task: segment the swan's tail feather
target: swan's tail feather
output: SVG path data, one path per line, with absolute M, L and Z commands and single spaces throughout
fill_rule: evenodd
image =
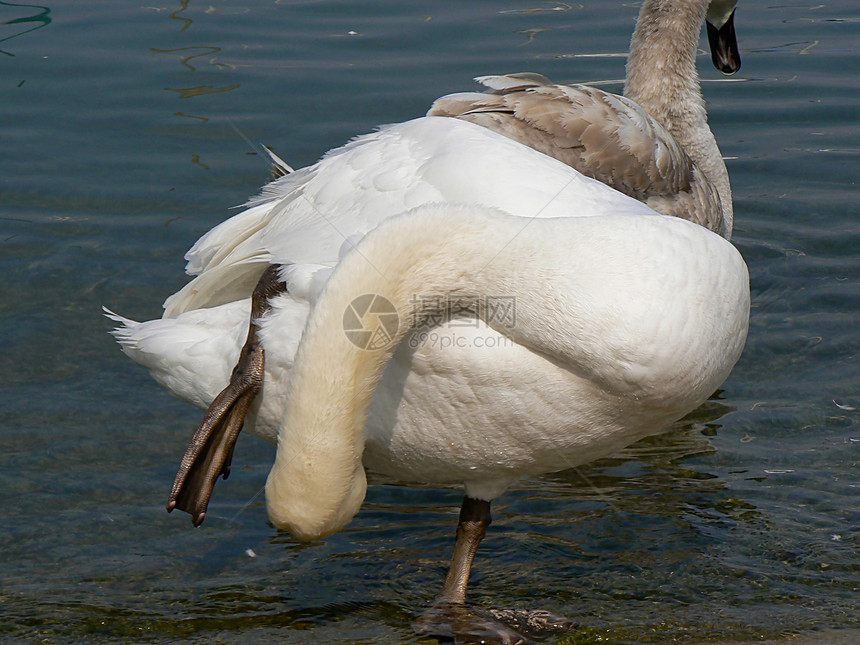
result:
M 272 217 L 272 209 L 265 205 L 261 204 L 256 207 L 252 207 L 214 227 L 200 238 L 184 256 L 187 262 L 186 271 L 189 275 L 198 275 L 211 266 L 221 262 L 245 241 L 267 225 Z
M 484 86 L 496 92 L 503 93 L 518 91 L 545 85 L 553 85 L 552 81 L 545 76 L 537 73 L 526 72 L 503 75 L 490 75 L 475 77 L 474 80 Z
M 105 316 L 119 325 L 110 332 L 118 342 L 123 352 L 134 361 L 147 369 L 155 380 L 179 398 L 205 409 L 228 380 L 246 332 L 250 301 L 247 299 L 216 308 L 192 311 L 175 318 L 138 322 L 122 316 L 103 306 Z
M 141 325 L 141 323 L 124 317 L 103 306 L 102 309 L 106 317 L 121 325 L 108 332 L 118 341 L 124 353 L 134 360 L 134 353 L 139 349 L 136 342 L 135 333 Z
M 181 289 L 166 299 L 164 303 L 164 318 L 174 318 L 182 314 L 205 308 L 210 308 L 246 298 L 251 292 L 265 269 L 272 261 L 271 255 L 265 252 L 260 252 L 252 256 L 219 263 L 195 278 Z
M 295 172 L 295 170 L 269 148 L 263 145 L 263 148 L 270 158 L 271 166 L 272 179 L 275 180 L 281 177 Z

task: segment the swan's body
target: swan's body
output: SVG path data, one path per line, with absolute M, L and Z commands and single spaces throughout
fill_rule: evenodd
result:
M 657 214 L 642 203 L 583 176 L 559 162 L 477 126 L 456 120 L 428 116 L 362 137 L 316 164 L 273 182 L 251 208 L 212 230 L 190 251 L 189 262 L 202 273 L 166 303 L 169 318 L 142 324 L 128 323 L 117 332 L 125 350 L 181 398 L 206 406 L 225 385 L 242 343 L 250 304 L 247 297 L 262 270 L 272 262 L 283 264 L 287 293 L 275 299 L 260 327 L 267 358 L 261 404 L 250 432 L 284 443 L 283 420 L 296 356 L 312 301 L 318 308 L 329 292 L 330 268 L 356 255 L 379 275 L 394 276 L 383 268 L 385 253 L 376 247 L 369 258 L 358 240 L 394 215 L 412 210 L 409 202 L 450 204 L 468 226 L 470 207 L 480 217 L 491 206 L 517 217 L 523 233 L 485 234 L 470 253 L 486 264 L 494 254 L 510 276 L 497 282 L 451 289 L 455 295 L 498 298 L 514 307 L 517 324 L 509 329 L 469 317 L 412 331 L 413 342 L 402 343 L 379 384 L 368 414 L 365 460 L 370 467 L 406 480 L 465 484 L 470 497 L 495 498 L 518 476 L 563 469 L 610 453 L 663 427 L 700 404 L 727 375 L 743 344 L 748 306 L 744 263 L 731 245 L 700 227 Z M 591 292 L 549 290 L 549 298 L 572 313 L 580 307 L 589 313 L 580 332 L 569 330 L 573 319 L 553 321 L 546 337 L 590 356 L 594 364 L 572 363 L 533 342 L 514 338 L 521 325 L 540 323 L 541 309 L 527 300 L 556 275 L 583 281 Z M 430 229 L 451 254 L 420 261 L 420 248 L 406 255 L 429 275 L 450 281 L 452 272 L 471 274 L 478 270 L 450 227 L 433 224 Z M 436 301 L 440 293 L 412 287 L 413 306 Z M 385 284 L 363 286 L 353 294 L 387 293 Z M 629 221 L 641 222 L 634 236 L 618 228 Z M 330 333 L 347 343 L 341 318 Z M 402 319 L 409 318 L 408 303 L 396 302 Z M 329 375 L 338 359 L 318 366 Z M 518 255 L 514 251 L 524 239 L 531 244 Z M 316 405 L 342 407 L 323 398 Z
M 360 508 L 366 490 L 365 467 L 408 481 L 465 485 L 466 495 L 453 565 L 440 600 L 462 605 L 474 550 L 489 520 L 489 503 L 520 476 L 556 471 L 596 459 L 663 428 L 701 404 L 729 374 L 745 342 L 749 304 L 748 275 L 742 258 L 729 242 L 695 223 L 659 214 L 643 203 L 511 139 L 464 120 L 428 116 L 362 136 L 312 166 L 276 179 L 246 210 L 210 231 L 188 252 L 188 271 L 197 277 L 166 301 L 164 319 L 138 323 L 111 314 L 122 326 L 114 331 L 124 351 L 179 397 L 211 411 L 240 378 L 230 372 L 239 355 L 253 303 L 255 314 L 243 353 L 266 349 L 262 389 L 248 416 L 246 429 L 279 445 L 267 486 L 267 505 L 271 521 L 303 539 L 319 538 L 342 528 Z M 253 286 L 272 263 L 279 265 L 285 293 L 263 298 Z M 173 506 L 202 447 L 205 437 L 186 456 L 171 497 Z M 373 341 L 353 331 L 370 320 L 385 334 Z M 367 293 L 389 307 L 384 317 L 368 314 Z M 201 507 L 179 506 L 202 522 L 208 493 Z M 724 218 L 716 229 L 727 237 L 731 221 Z M 209 490 L 222 466 L 208 472 Z M 230 400 L 252 401 L 237 389 Z M 233 443 L 225 447 L 228 467 Z
M 270 518 L 300 536 L 314 537 L 336 531 L 356 513 L 365 493 L 362 464 L 407 480 L 465 484 L 467 497 L 492 500 L 518 476 L 562 469 L 601 457 L 659 429 L 699 405 L 725 378 L 742 350 L 747 328 L 748 278 L 745 265 L 733 245 L 695 225 L 661 215 L 643 215 L 637 203 L 617 204 L 615 213 L 595 216 L 528 220 L 484 207 L 441 205 L 425 206 L 384 222 L 339 263 L 307 324 L 295 362 L 268 491 Z M 402 317 L 431 318 L 447 309 L 445 298 L 504 293 L 516 306 L 516 320 L 497 319 L 485 312 L 489 325 L 474 326 L 466 337 L 474 344 L 443 349 L 403 323 L 392 341 L 375 352 L 355 347 L 343 331 L 343 313 L 356 298 L 368 292 L 383 295 Z M 277 321 L 264 324 L 266 348 Z M 327 494 L 342 489 L 349 492 L 336 494 L 327 515 Z M 452 339 L 462 326 L 436 332 Z M 331 465 L 341 454 L 352 467 Z

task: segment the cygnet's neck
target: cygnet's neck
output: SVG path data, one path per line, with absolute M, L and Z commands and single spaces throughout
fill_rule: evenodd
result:
M 696 64 L 700 36 L 709 4 L 708 0 L 646 0 L 641 9 L 632 40 L 628 60 L 624 95 L 637 103 L 670 132 L 700 169 L 717 188 L 727 222 L 732 222 L 732 200 L 728 174 L 715 139 L 708 125 Z

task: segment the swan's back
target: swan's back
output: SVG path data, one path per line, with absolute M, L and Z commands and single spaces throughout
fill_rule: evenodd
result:
M 185 311 L 222 304 L 247 297 L 262 272 L 270 262 L 331 267 L 355 242 L 387 218 L 426 203 L 443 202 L 491 206 L 528 218 L 596 216 L 623 211 L 651 216 L 653 211 L 641 203 L 579 173 L 560 162 L 512 140 L 471 123 L 448 118 L 426 117 L 380 129 L 327 154 L 319 163 L 271 182 L 248 209 L 206 233 L 186 255 L 188 272 L 198 276 L 165 302 L 165 317 L 173 317 Z
M 448 95 L 436 100 L 427 115 L 454 117 L 483 126 L 559 160 L 580 172 L 646 204 L 658 212 L 695 222 L 725 237 L 729 237 L 730 229 L 718 191 L 664 126 L 633 101 L 589 86 L 552 84 L 548 79 L 535 73 L 477 78 L 490 89 L 492 93 L 464 93 Z

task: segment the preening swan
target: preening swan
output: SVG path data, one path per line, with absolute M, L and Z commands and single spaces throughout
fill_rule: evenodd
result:
M 644 3 L 631 44 L 623 98 L 587 85 L 556 85 L 540 74 L 526 73 L 476 78 L 493 93 L 457 93 L 436 100 L 427 115 L 450 116 L 474 122 L 561 160 L 577 170 L 651 206 L 656 211 L 694 221 L 730 239 L 733 215 L 732 198 L 727 170 L 707 121 L 695 64 L 700 28 L 707 12 L 708 31 L 714 65 L 728 75 L 740 69 L 733 19 L 736 0 L 725 0 L 712 2 L 664 0 Z
M 748 297 L 746 267 L 733 245 L 693 224 L 657 215 L 617 202 L 613 213 L 525 220 L 520 216 L 474 205 L 430 204 L 384 221 L 339 262 L 310 314 L 292 368 L 279 432 L 277 457 L 267 482 L 267 505 L 271 521 L 303 539 L 312 539 L 339 531 L 358 511 L 365 494 L 364 462 L 373 469 L 406 479 L 465 484 L 469 498 L 496 498 L 517 476 L 572 467 L 609 453 L 672 422 L 698 405 L 724 380 L 740 354 L 746 336 Z M 441 314 L 449 316 L 452 302 L 476 300 L 484 338 L 502 335 L 512 343 L 496 353 L 494 345 L 449 353 L 422 344 L 420 332 L 401 347 L 404 337 Z M 344 314 L 367 293 L 381 296 L 399 322 L 377 349 L 344 332 Z M 469 404 L 457 405 L 422 374 L 444 360 L 476 381 L 467 383 Z M 504 294 L 516 309 L 508 318 L 480 306 L 479 294 Z M 421 388 L 413 394 L 407 374 L 404 393 L 391 391 L 402 385 L 390 372 L 412 370 Z M 398 397 L 397 414 L 420 414 L 420 419 L 402 421 L 379 409 Z M 554 393 L 534 393 L 530 376 Z M 506 389 L 481 392 L 505 380 Z M 453 416 L 439 406 L 459 408 Z
M 206 233 L 185 256 L 194 279 L 166 301 L 163 319 L 140 323 L 109 313 L 121 326 L 113 331 L 124 351 L 176 395 L 208 410 L 181 464 L 167 507 L 185 510 L 201 524 L 217 476 L 228 473 L 236 437 L 242 428 L 277 443 L 276 458 L 265 487 L 271 522 L 301 539 L 316 539 L 339 531 L 359 510 L 366 492 L 365 467 L 406 481 L 464 485 L 465 496 L 449 575 L 433 608 L 415 623 L 419 632 L 508 643 L 526 642 L 521 632 L 464 603 L 471 564 L 490 519 L 490 502 L 519 477 L 561 470 L 599 458 L 660 430 L 700 405 L 729 374 L 745 343 L 749 308 L 748 274 L 741 256 L 727 240 L 701 226 L 698 215 L 656 213 L 650 193 L 628 195 L 520 142 L 465 119 L 432 116 L 380 129 L 327 154 L 319 163 L 275 179 L 239 214 Z M 657 139 L 651 160 L 640 154 L 641 168 L 673 169 L 687 155 L 691 177 L 702 175 L 701 194 L 712 192 L 723 219 L 704 222 L 727 238 L 732 223 L 722 198 L 729 181 L 697 158 L 696 143 L 675 134 Z M 651 34 L 682 25 L 692 61 L 708 2 L 649 0 L 643 7 L 632 50 Z M 692 104 L 649 117 L 620 98 L 618 114 L 653 131 L 672 132 L 673 115 L 690 111 L 705 118 L 695 77 Z M 558 622 L 547 614 L 526 614 L 531 624 Z M 628 68 L 628 90 L 636 85 L 636 70 Z M 630 142 L 625 133 L 616 143 L 619 150 Z M 653 11 L 672 5 L 674 15 Z

